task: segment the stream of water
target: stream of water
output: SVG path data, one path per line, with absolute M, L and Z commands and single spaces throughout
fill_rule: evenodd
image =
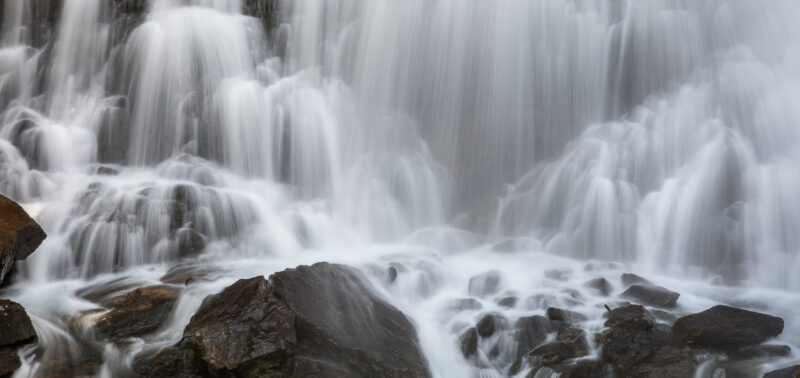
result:
M 116 376 L 140 350 L 174 344 L 205 296 L 219 291 L 236 280 L 321 261 L 345 263 L 362 270 L 385 298 L 412 317 L 435 377 L 500 377 L 513 361 L 513 345 L 482 343 L 479 368 L 464 361 L 456 335 L 487 311 L 499 311 L 510 319 L 544 312 L 548 305 L 570 306 L 590 316 L 589 326 L 602 330 L 602 305 L 616 300 L 595 296 L 582 283 L 592 278 L 607 277 L 620 293 L 619 273 L 633 271 L 682 294 L 679 313 L 697 312 L 717 303 L 738 304 L 784 317 L 787 326 L 778 341 L 800 347 L 800 22 L 800 2 L 793 0 L 453 0 L 276 0 L 269 30 L 261 20 L 243 14 L 240 0 L 149 0 L 144 14 L 121 17 L 106 0 L 65 0 L 49 37 L 40 45 L 33 1 L 5 0 L 0 39 L 0 192 L 22 203 L 49 233 L 41 248 L 23 263 L 10 291 L 33 318 L 45 356 L 34 362 L 32 349 L 17 377 L 41 374 L 43 364 L 65 353 L 81 354 L 69 317 L 97 306 L 79 296 L 80 289 L 97 284 L 151 285 L 177 264 L 208 272 L 204 280 L 186 287 L 169 324 L 157 334 L 126 347 L 105 344 L 99 376 Z M 478 298 L 482 310 L 455 311 L 452 300 L 470 297 L 468 279 L 493 270 L 501 276 L 498 293 Z M 510 295 L 521 299 L 512 309 L 497 305 L 496 299 Z M 396 283 L 386 280 L 389 265 L 399 272 Z M 551 280 L 544 272 L 564 271 L 564 280 Z

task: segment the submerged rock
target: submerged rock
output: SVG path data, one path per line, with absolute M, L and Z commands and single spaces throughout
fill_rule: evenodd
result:
M 141 375 L 157 377 L 188 376 L 260 376 L 273 377 L 296 376 L 345 377 L 429 377 L 427 366 L 418 344 L 414 327 L 403 314 L 373 293 L 367 283 L 352 270 L 343 266 L 320 263 L 272 274 L 269 281 L 262 277 L 240 280 L 218 294 L 206 298 L 185 329 L 182 342 L 172 347 L 137 357 L 133 369 Z
M 651 282 L 642 277 L 639 276 L 635 274 L 629 273 L 624 273 L 621 275 L 621 279 L 624 285 L 627 286 L 638 284 L 650 285 L 652 283 Z
M 471 327 L 462 333 L 459 339 L 461 351 L 465 358 L 469 358 L 477 352 L 478 340 L 478 332 L 475 327 Z
M 0 195 L 0 284 L 11 270 L 16 260 L 23 260 L 36 250 L 46 237 L 46 235 L 43 230 L 25 211 L 22 207 L 15 202 L 4 196 Z
M 495 294 L 499 291 L 500 285 L 500 273 L 496 271 L 492 271 L 473 277 L 469 280 L 468 289 L 469 294 L 474 296 L 483 297 Z
M 536 358 L 541 361 L 541 364 L 548 365 L 558 364 L 564 360 L 571 357 L 571 349 L 564 343 L 556 342 L 543 345 L 538 347 L 528 354 L 530 355 L 528 356 Z
M 105 305 L 113 309 L 99 318 L 96 326 L 100 334 L 111 339 L 118 339 L 142 336 L 154 332 L 163 326 L 169 318 L 180 292 L 177 288 L 165 285 L 160 285 L 136 289 L 120 297 L 107 301 Z
M 480 336 L 485 337 L 489 337 L 493 335 L 496 331 L 502 329 L 506 327 L 507 322 L 505 318 L 498 314 L 487 314 L 480 319 L 476 326 L 477 331 Z
M 622 295 L 623 297 L 631 299 L 646 305 L 668 308 L 675 307 L 680 294 L 658 286 L 643 284 L 636 284 L 629 287 Z
M 699 313 L 685 316 L 677 320 L 672 328 L 672 332 L 683 341 L 694 345 L 722 349 L 738 348 L 761 343 L 780 334 L 783 330 L 784 322 L 781 318 L 728 306 L 719 305 Z

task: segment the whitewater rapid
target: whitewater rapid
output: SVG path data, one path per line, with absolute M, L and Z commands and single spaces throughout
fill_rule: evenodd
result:
M 748 306 L 784 317 L 787 326 L 779 342 L 800 346 L 800 148 L 800 4 L 792 0 L 641 1 L 553 0 L 466 1 L 462 0 L 276 0 L 269 24 L 241 12 L 252 3 L 238 0 L 153 0 L 139 13 L 124 13 L 104 0 L 65 0 L 49 38 L 42 42 L 35 2 L 6 0 L 0 39 L 0 191 L 34 211 L 49 236 L 39 250 L 24 262 L 8 293 L 31 313 L 45 356 L 35 362 L 32 349 L 17 376 L 35 375 L 43 362 L 62 353 L 81 353 L 69 318 L 97 306 L 79 297 L 80 288 L 121 280 L 135 287 L 156 284 L 173 266 L 189 265 L 212 272 L 185 289 L 169 323 L 161 332 L 124 348 L 105 342 L 100 376 L 115 376 L 141 350 L 174 344 L 203 299 L 237 280 L 319 261 L 346 263 L 362 270 L 384 297 L 413 318 L 434 376 L 501 376 L 514 351 L 481 350 L 481 369 L 468 364 L 459 352 L 457 334 L 487 311 L 499 311 L 511 320 L 546 310 L 546 303 L 579 308 L 599 332 L 603 307 L 624 289 L 618 283 L 611 298 L 596 297 L 582 283 L 601 276 L 616 284 L 621 273 L 633 271 L 682 294 L 680 311 L 689 314 L 719 303 Z M 482 310 L 453 311 L 452 300 L 470 297 L 468 280 L 489 271 L 500 272 L 502 285 L 497 297 L 478 298 Z M 497 305 L 496 298 L 515 295 L 520 303 L 511 309 Z M 569 272 L 564 282 L 546 278 L 550 269 Z M 385 279 L 389 265 L 400 271 L 394 284 Z

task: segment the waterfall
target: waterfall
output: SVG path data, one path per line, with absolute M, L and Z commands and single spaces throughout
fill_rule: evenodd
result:
M 529 295 L 544 269 L 570 267 L 579 273 L 564 286 L 586 277 L 584 263 L 633 267 L 681 288 L 700 287 L 688 306 L 696 308 L 733 290 L 741 300 L 763 297 L 777 311 L 791 313 L 800 281 L 800 77 L 800 4 L 795 0 L 525 0 L 269 0 L 5 0 L 0 9 L 0 192 L 33 209 L 49 236 L 40 249 L 23 263 L 12 290 L 33 316 L 41 344 L 54 346 L 43 359 L 78 348 L 65 319 L 91 307 L 75 293 L 82 287 L 118 279 L 150 285 L 174 265 L 191 264 L 225 272 L 220 279 L 187 291 L 169 326 L 150 342 L 162 346 L 174 342 L 205 294 L 217 292 L 235 277 L 248 277 L 321 260 L 349 263 L 363 270 L 392 302 L 415 319 L 434 376 L 494 374 L 465 365 L 454 340 L 457 326 L 473 320 L 441 309 L 472 276 L 490 269 L 501 272 L 507 289 Z M 99 375 L 111 376 L 145 345 L 104 348 Z M 387 288 L 377 270 L 390 262 L 413 277 Z M 800 344 L 795 320 L 785 342 Z M 251 13 L 253 5 L 269 6 L 269 16 Z M 26 361 L 27 375 L 36 375 L 38 362 Z M 507 355 L 483 365 L 511 365 Z M 560 287 L 547 289 L 562 301 Z M 588 302 L 584 306 L 594 312 L 600 303 Z

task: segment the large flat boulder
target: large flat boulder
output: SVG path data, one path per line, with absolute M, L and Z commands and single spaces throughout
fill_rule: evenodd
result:
M 139 374 L 150 377 L 197 376 L 248 376 L 271 377 L 300 376 L 335 377 L 429 377 L 427 366 L 419 347 L 415 328 L 404 315 L 375 294 L 370 286 L 353 270 L 344 266 L 320 263 L 311 266 L 304 266 L 273 274 L 270 278 L 256 277 L 238 281 L 218 294 L 206 298 L 185 329 L 183 340 L 175 346 L 137 356 L 133 369 Z
M 0 283 L 4 279 L 6 275 L 11 269 L 15 261 L 19 260 L 23 260 L 36 250 L 46 236 L 43 230 L 25 211 L 20 205 L 4 196 L 0 195 Z
M 686 316 L 678 319 L 672 327 L 672 332 L 683 341 L 693 345 L 722 349 L 733 349 L 761 343 L 780 334 L 783 330 L 784 322 L 781 318 L 728 306 L 719 305 L 699 313 Z

